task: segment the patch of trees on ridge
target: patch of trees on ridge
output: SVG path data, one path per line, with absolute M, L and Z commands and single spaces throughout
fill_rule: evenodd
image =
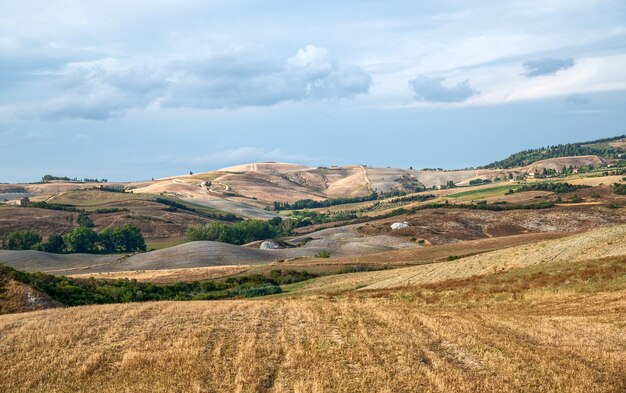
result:
M 515 193 L 533 191 L 544 191 L 556 193 L 558 194 L 563 193 L 572 192 L 581 189 L 588 188 L 591 186 L 581 185 L 573 185 L 569 183 L 564 182 L 560 183 L 533 183 L 521 186 L 520 188 L 511 189 L 506 193 L 507 195 Z
M 564 144 L 527 150 L 515 153 L 502 160 L 480 167 L 480 169 L 506 169 L 516 167 L 525 166 L 544 159 L 573 156 L 595 155 L 606 158 L 617 158 L 620 154 L 624 153 L 623 149 L 612 147 L 607 143 L 626 138 L 625 134 L 617 137 L 608 138 L 585 142 Z
M 398 196 L 407 195 L 404 191 L 394 190 L 386 193 L 381 193 L 373 192 L 369 195 L 357 197 L 335 198 L 318 201 L 309 199 L 299 200 L 293 203 L 273 201 L 273 211 L 306 209 L 321 208 L 344 204 L 364 202 Z
M 100 183 L 100 182 L 104 183 L 108 182 L 108 179 L 101 179 L 93 178 L 95 179 L 87 178 L 80 179 L 76 178 L 70 179 L 69 177 L 65 176 L 55 176 L 48 174 L 47 174 L 42 177 L 41 181 L 42 183 L 46 183 L 52 181 L 56 181 L 79 182 L 91 182 Z

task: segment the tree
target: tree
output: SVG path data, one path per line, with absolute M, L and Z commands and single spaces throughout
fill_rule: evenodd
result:
M 99 236 L 99 241 L 103 252 L 111 253 L 112 252 L 125 252 L 146 251 L 145 241 L 139 228 L 130 224 L 127 224 L 122 227 L 109 227 L 102 231 Z
M 66 247 L 62 236 L 57 234 L 49 236 L 46 242 L 40 244 L 39 249 L 46 252 L 53 253 L 63 253 Z
M 224 242 L 234 244 L 243 244 L 254 241 L 273 238 L 278 232 L 278 228 L 268 222 L 257 220 L 248 220 L 230 225 L 226 225 L 222 223 L 216 222 L 209 223 L 203 226 L 201 225 L 190 226 L 187 231 L 188 238 L 192 241 L 199 241 L 204 240 Z
M 89 228 L 79 226 L 72 231 L 66 234 L 63 238 L 69 251 L 77 253 L 92 253 L 96 252 L 99 241 L 99 236 L 96 232 Z
M 94 224 L 87 213 L 85 212 L 80 212 L 78 216 L 77 221 L 78 225 L 84 227 L 89 228 L 93 228 Z
M 40 235 L 31 231 L 25 230 L 16 231 L 9 233 L 3 241 L 3 248 L 11 250 L 29 250 L 34 248 L 42 239 Z

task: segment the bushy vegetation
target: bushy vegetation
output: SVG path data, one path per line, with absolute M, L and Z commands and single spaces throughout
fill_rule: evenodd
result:
M 65 204 L 49 203 L 44 201 L 42 202 L 32 202 L 27 205 L 29 207 L 46 209 L 73 212 L 80 212 L 81 210 L 74 206 Z
M 94 224 L 87 213 L 83 212 L 80 212 L 77 218 L 77 223 L 81 226 L 85 227 L 90 228 L 94 227 Z
M 321 250 L 323 251 L 319 251 L 316 255 L 315 253 L 315 257 L 320 258 L 330 258 L 330 252 L 326 250 Z
M 515 153 L 503 160 L 499 161 L 483 166 L 482 168 L 491 169 L 499 168 L 504 169 L 528 165 L 534 162 L 546 159 L 571 156 L 596 155 L 607 158 L 616 158 L 619 154 L 623 153 L 622 149 L 612 147 L 607 143 L 625 138 L 625 135 L 615 137 L 597 140 L 593 141 L 558 145 L 522 151 Z
M 120 185 L 117 185 L 113 186 L 102 186 L 96 189 L 102 190 L 100 191 L 108 192 L 125 193 L 126 191 L 124 187 Z M 97 178 L 96 181 L 97 183 Z
M 613 187 L 613 191 L 615 194 L 622 195 L 626 195 L 626 184 L 622 184 L 616 183 L 611 187 Z
M 393 203 L 414 202 L 421 202 L 429 200 L 434 199 L 436 196 L 432 194 L 416 194 L 414 195 L 404 196 L 396 198 L 391 199 L 390 198 L 389 203 Z
M 589 186 L 581 185 L 573 185 L 569 183 L 563 182 L 558 183 L 533 183 L 524 185 L 518 188 L 513 189 L 513 188 L 508 191 L 506 195 L 520 192 L 537 191 L 542 191 L 553 192 L 558 194 L 576 191 L 585 188 L 589 188 Z
M 261 296 L 283 292 L 279 285 L 289 284 L 306 280 L 316 277 L 316 275 L 303 271 L 277 270 L 270 272 L 268 277 L 261 275 L 250 275 L 234 277 L 221 281 L 206 280 L 186 283 L 164 284 L 145 283 L 126 279 L 111 280 L 103 279 L 77 279 L 40 273 L 29 273 L 16 270 L 0 264 L 0 277 L 12 279 L 28 285 L 62 303 L 69 306 L 97 304 L 135 302 L 157 300 L 204 300 Z
M 109 227 L 104 229 L 99 235 L 99 242 L 102 252 L 106 253 L 125 252 L 146 251 L 146 244 L 139 228 L 128 224 L 122 227 Z
M 127 208 L 100 208 L 93 210 L 94 215 L 95 214 L 105 214 L 121 212 L 129 212 L 129 209 Z
M 336 198 L 319 201 L 315 201 L 310 199 L 299 200 L 293 203 L 274 201 L 273 206 L 275 211 L 286 210 L 308 209 L 328 207 L 338 205 L 370 201 L 397 196 L 405 195 L 407 193 L 397 190 L 386 193 L 381 193 L 373 192 L 367 196 L 343 198 Z
M 213 222 L 203 225 L 193 225 L 187 228 L 187 238 L 191 241 L 216 241 L 240 245 L 255 241 L 271 239 L 277 237 L 290 235 L 294 229 L 312 225 L 341 221 L 353 220 L 358 218 L 355 212 L 339 212 L 335 214 L 323 214 L 312 211 L 307 211 L 302 210 L 292 212 L 290 216 L 283 220 L 280 216 L 268 221 L 256 220 L 246 220 L 231 224 L 226 224 L 219 222 Z
M 75 178 L 70 179 L 69 177 L 65 176 L 55 176 L 47 174 L 42 177 L 41 182 L 44 183 L 52 181 L 56 181 L 79 182 L 86 182 L 105 183 L 109 181 L 106 179 L 89 178 L 85 178 L 81 179 Z
M 28 250 L 33 249 L 36 245 L 40 243 L 42 239 L 40 235 L 31 231 L 25 230 L 10 232 L 3 240 L 2 244 L 4 249 L 15 250 Z
M 49 237 L 45 242 L 39 244 L 38 249 L 45 252 L 54 253 L 64 253 L 66 250 L 66 245 L 62 235 L 54 234 Z
M 55 176 L 47 174 L 43 176 L 41 180 L 43 182 L 47 182 L 56 180 L 65 181 L 70 181 L 70 178 L 65 176 Z
M 355 212 L 349 211 L 338 212 L 334 214 L 324 214 L 311 211 L 300 210 L 292 212 L 289 217 L 285 220 L 284 227 L 298 228 L 313 225 L 342 221 L 352 220 L 358 218 L 357 214 Z
M 279 227 L 269 222 L 258 220 L 246 220 L 229 225 L 218 222 L 214 222 L 203 225 L 198 225 L 190 226 L 187 231 L 187 236 L 189 240 L 194 241 L 203 240 L 216 241 L 240 245 L 258 240 L 270 239 L 279 235 Z
M 474 179 L 469 181 L 469 185 L 471 186 L 487 184 L 491 184 L 492 182 L 491 180 L 487 179 Z
M 29 231 L 17 231 L 9 233 L 4 239 L 2 244 L 4 249 L 17 250 L 37 250 L 54 253 L 106 253 L 147 251 L 144 239 L 139 228 L 128 223 L 122 227 L 109 227 L 98 233 L 86 226 L 80 226 L 62 236 L 57 234 L 51 236 L 44 242 L 39 234 Z

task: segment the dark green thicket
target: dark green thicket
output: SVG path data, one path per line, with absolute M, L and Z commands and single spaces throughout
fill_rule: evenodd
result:
M 54 203 L 50 203 L 43 201 L 45 202 L 32 202 L 26 206 L 30 207 L 46 209 L 53 210 L 65 211 L 74 212 L 79 212 L 82 210 L 72 205 Z
M 252 297 L 273 294 L 283 292 L 279 285 L 293 283 L 307 280 L 317 276 L 307 272 L 283 270 L 270 271 L 269 277 L 261 275 L 251 275 L 235 277 L 220 281 L 196 281 L 188 283 L 162 284 L 145 283 L 126 279 L 113 280 L 99 279 L 77 279 L 40 273 L 29 273 L 16 270 L 0 264 L 0 277 L 7 277 L 28 285 L 68 306 L 96 304 L 135 302 L 157 300 L 203 300 Z
M 593 141 L 558 145 L 536 149 L 527 150 L 515 153 L 503 160 L 486 165 L 480 168 L 493 169 L 500 168 L 504 169 L 529 165 L 534 162 L 546 159 L 571 156 L 595 155 L 607 158 L 617 158 L 619 154 L 623 153 L 622 149 L 613 147 L 608 144 L 610 142 L 625 138 L 625 135 L 615 137 L 597 140 Z
M 570 192 L 585 188 L 589 188 L 589 186 L 581 185 L 574 185 L 567 183 L 531 183 L 514 189 L 510 189 L 507 193 L 508 194 L 531 191 L 545 191 L 557 193 L 557 194 Z
M 622 195 L 626 195 L 626 184 L 622 184 L 617 183 L 613 184 L 613 190 L 615 194 Z
M 328 199 L 320 201 L 317 201 L 309 199 L 300 200 L 293 203 L 274 201 L 273 206 L 275 211 L 286 210 L 308 209 L 328 207 L 337 205 L 370 201 L 391 197 L 404 195 L 407 193 L 397 190 L 386 193 L 381 193 L 373 192 L 367 196 L 344 198 L 340 198 Z
M 42 242 L 42 238 L 39 234 L 29 231 L 17 231 L 9 233 L 2 242 L 3 248 L 13 250 L 39 250 L 54 253 L 70 252 L 75 253 L 106 253 L 147 251 L 144 239 L 139 228 L 130 224 L 119 227 L 108 227 L 99 234 L 88 226 L 94 226 L 86 215 L 87 220 L 79 221 L 80 226 L 62 236 L 57 234 L 50 236 L 46 242 Z

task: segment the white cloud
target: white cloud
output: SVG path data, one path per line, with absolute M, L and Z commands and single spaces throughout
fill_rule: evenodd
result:
M 174 157 L 166 155 L 147 160 L 141 159 L 133 159 L 128 162 L 131 164 L 138 165 L 181 165 L 208 168 L 216 168 L 236 164 L 259 162 L 283 162 L 296 163 L 308 165 L 317 165 L 329 163 L 337 161 L 327 157 L 317 156 L 311 156 L 304 154 L 290 153 L 278 148 L 272 149 L 267 149 L 262 147 L 250 146 L 236 148 L 216 150 L 207 154 L 182 158 L 178 156 Z
M 250 55 L 225 55 L 199 59 L 174 59 L 158 61 L 110 58 L 96 61 L 69 63 L 54 75 L 67 93 L 45 103 L 42 108 L 43 118 L 79 118 L 100 120 L 123 114 L 132 109 L 158 106 L 168 108 L 203 108 L 210 109 L 255 106 L 268 106 L 288 101 L 315 100 L 345 98 L 369 92 L 371 77 L 359 67 L 337 63 L 329 58 L 328 51 L 324 48 L 309 45 L 294 56 L 282 62 L 260 61 Z
M 301 163 L 305 164 L 310 163 L 321 163 L 329 160 L 325 157 L 312 157 L 302 154 L 294 154 L 285 152 L 280 149 L 276 149 L 268 150 L 264 148 L 247 146 L 233 149 L 218 150 L 206 155 L 174 160 L 174 164 L 207 165 L 227 165 L 237 163 L 237 164 L 255 162 L 286 162 Z

